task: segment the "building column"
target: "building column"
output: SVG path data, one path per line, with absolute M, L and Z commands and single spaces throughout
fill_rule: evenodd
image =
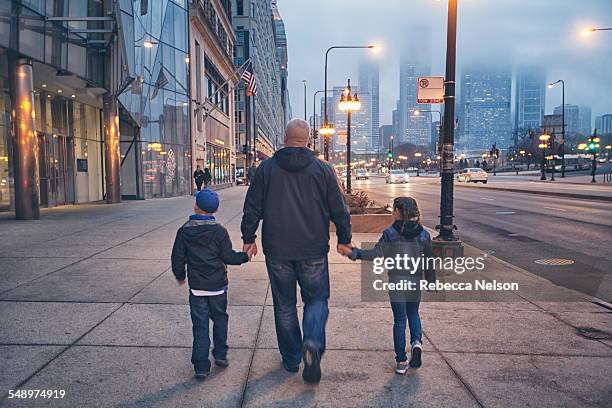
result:
M 13 166 L 15 193 L 15 208 L 16 218 L 22 220 L 34 220 L 40 218 L 40 202 L 38 158 L 38 142 L 35 127 L 35 121 L 33 75 L 32 60 L 25 58 L 11 57 L 9 61 L 10 95 L 12 107 L 11 118 L 11 135 L 13 146 Z
M 103 109 L 104 121 L 105 161 L 106 179 L 106 201 L 108 204 L 119 203 L 121 200 L 120 181 L 120 157 L 119 134 L 119 121 L 118 104 L 115 98 L 107 94 L 104 98 L 104 105 Z

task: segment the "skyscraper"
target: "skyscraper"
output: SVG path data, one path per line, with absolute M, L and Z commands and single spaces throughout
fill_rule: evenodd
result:
M 278 9 L 277 0 L 272 0 L 272 12 L 274 24 L 276 51 L 276 57 L 280 72 L 281 104 L 283 111 L 283 129 L 291 118 L 291 110 L 288 87 L 287 88 L 288 76 L 288 59 L 287 40 L 284 22 Z
M 368 140 L 371 130 L 369 120 L 369 108 L 368 103 L 370 99 L 367 94 L 361 93 L 358 87 L 351 86 L 352 93 L 357 93 L 361 102 L 361 110 L 352 112 L 351 119 L 351 150 L 356 153 L 366 153 L 368 150 Z M 338 108 L 340 100 L 341 94 L 345 91 L 345 87 L 335 86 L 333 89 L 333 100 L 332 105 L 334 110 L 333 114 L 335 121 L 334 123 L 336 131 L 333 139 L 332 148 L 335 151 L 346 151 L 347 124 L 347 112 L 342 111 Z M 367 95 L 365 96 L 362 100 L 362 95 Z
M 612 114 L 606 114 L 596 117 L 595 122 L 595 126 L 598 135 L 607 136 L 612 136 Z
M 369 122 L 369 133 L 367 136 L 367 143 L 366 150 L 374 152 L 378 151 L 379 139 L 379 67 L 378 62 L 370 59 L 362 59 L 359 64 L 358 82 L 361 93 L 359 95 L 360 99 L 369 110 L 363 112 L 368 116 Z
M 519 131 L 538 130 L 542 122 L 545 109 L 546 83 L 545 71 L 542 67 L 522 65 L 518 67 L 516 79 L 515 102 L 514 144 L 518 143 Z
M 232 22 L 236 34 L 235 55 L 235 65 L 240 66 L 250 57 L 253 71 L 257 80 L 257 95 L 247 97 L 243 82 L 239 84 L 236 90 L 237 146 L 248 145 L 249 154 L 256 152 L 257 158 L 264 159 L 272 155 L 274 151 L 282 145 L 283 125 L 285 113 L 282 103 L 281 80 L 281 70 L 277 56 L 277 41 L 275 21 L 273 17 L 272 4 L 270 0 L 234 0 L 231 8 L 233 13 Z M 241 155 L 242 148 L 235 153 Z
M 418 109 L 430 110 L 430 105 L 417 105 L 416 101 L 417 91 L 417 77 L 430 75 L 431 57 L 431 30 L 427 27 L 417 27 L 410 31 L 418 33 L 418 42 L 413 42 L 403 49 L 400 56 L 400 98 L 398 108 L 399 132 L 396 139 L 398 144 L 411 143 L 420 146 L 428 145 L 430 141 L 430 132 L 431 116 L 428 112 L 417 116 L 413 112 Z
M 462 73 L 461 92 L 461 116 L 459 120 L 459 125 L 462 129 L 461 147 L 468 149 L 486 149 L 496 142 L 498 148 L 508 147 L 511 143 L 511 111 L 510 107 L 511 99 L 511 85 L 512 81 L 510 72 L 505 69 L 468 68 Z
M 579 106 L 570 104 L 565 104 L 565 127 L 566 135 L 572 135 L 580 133 L 581 126 L 580 115 L 580 110 Z M 563 112 L 562 104 L 554 108 L 554 115 L 561 115 Z
M 590 106 L 581 105 L 579 108 L 579 123 L 580 121 L 579 130 L 580 133 L 587 136 L 591 134 L 591 130 L 592 112 Z

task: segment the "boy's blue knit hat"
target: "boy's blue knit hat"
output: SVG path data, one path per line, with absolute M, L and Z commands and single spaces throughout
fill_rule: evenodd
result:
M 212 213 L 216 212 L 219 206 L 219 199 L 218 195 L 215 191 L 205 188 L 199 192 L 196 196 L 196 204 L 199 209 L 208 213 Z

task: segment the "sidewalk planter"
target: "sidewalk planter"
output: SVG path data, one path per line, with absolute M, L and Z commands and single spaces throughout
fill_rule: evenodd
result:
M 383 208 L 368 208 L 364 214 L 351 214 L 351 219 L 352 233 L 381 233 L 393 223 L 394 219 L 393 215 Z M 335 225 L 330 222 L 330 231 L 335 231 Z M 380 213 L 367 213 L 370 211 L 376 211 Z

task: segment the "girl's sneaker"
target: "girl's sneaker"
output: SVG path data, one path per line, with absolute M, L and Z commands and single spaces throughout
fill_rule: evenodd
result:
M 402 375 L 406 373 L 408 369 L 408 362 L 406 361 L 402 361 L 404 362 L 397 362 L 396 366 L 395 373 L 398 374 Z
M 409 363 L 410 367 L 415 368 L 419 368 L 422 364 L 421 356 L 422 350 L 422 346 L 420 342 L 416 342 L 412 345 L 411 350 L 411 358 Z

